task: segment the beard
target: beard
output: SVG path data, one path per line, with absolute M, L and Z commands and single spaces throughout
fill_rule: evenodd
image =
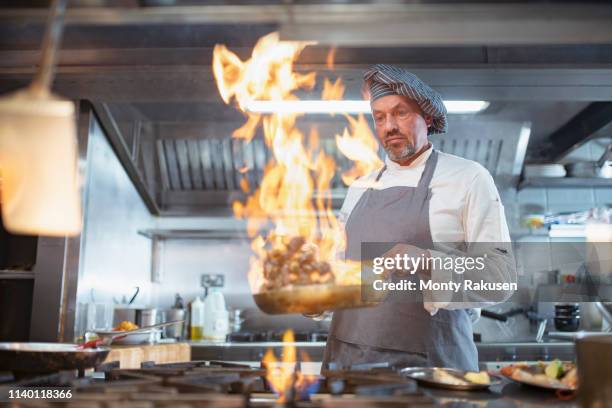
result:
M 400 151 L 395 150 L 388 146 L 387 145 L 383 146 L 390 160 L 395 161 L 395 162 L 404 160 L 409 158 L 416 153 L 416 149 L 411 143 L 407 143 Z

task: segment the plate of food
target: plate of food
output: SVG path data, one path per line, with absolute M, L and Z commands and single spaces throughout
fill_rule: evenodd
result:
M 566 362 L 557 359 L 547 362 L 540 361 L 534 364 L 523 363 L 513 364 L 502 368 L 500 372 L 502 375 L 516 382 L 528 385 L 552 390 L 573 391 L 577 390 L 578 384 L 578 378 L 576 364 L 572 362 Z
M 130 333 L 126 333 L 124 337 L 120 335 L 124 332 L 139 329 L 139 326 L 129 321 L 124 321 L 110 330 L 97 330 L 95 333 L 101 338 L 108 336 L 120 336 L 113 338 L 112 343 L 119 345 L 137 344 L 150 343 L 155 341 L 157 333 L 160 332 L 156 329 L 152 329 Z
M 476 372 L 464 371 L 450 368 L 430 367 L 411 367 L 400 370 L 400 374 L 425 385 L 440 388 L 469 391 L 486 389 L 493 385 L 501 384 L 502 380 L 499 376 L 490 374 L 485 371 Z

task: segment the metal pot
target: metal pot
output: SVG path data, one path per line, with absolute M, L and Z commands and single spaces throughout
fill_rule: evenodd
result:
M 166 327 L 164 334 L 165 338 L 174 338 L 180 340 L 184 338 L 184 322 L 176 325 Z M 165 321 L 185 320 L 185 309 L 177 309 L 173 308 L 165 311 Z
M 158 310 L 154 308 L 114 308 L 113 326 L 115 327 L 123 321 L 129 321 L 135 323 L 140 327 L 151 326 L 161 322 L 161 315 Z

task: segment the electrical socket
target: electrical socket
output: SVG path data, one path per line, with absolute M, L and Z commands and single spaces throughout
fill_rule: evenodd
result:
M 201 286 L 207 288 L 216 287 L 220 287 L 218 288 L 224 287 L 224 275 L 222 274 L 202 274 L 201 277 Z

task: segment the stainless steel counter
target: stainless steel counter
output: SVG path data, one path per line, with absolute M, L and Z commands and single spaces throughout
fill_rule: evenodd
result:
M 506 343 L 476 343 L 479 356 L 479 361 L 483 364 L 494 364 L 486 367 L 493 368 L 496 362 L 502 363 L 515 361 L 548 360 L 555 358 L 563 360 L 575 360 L 574 342 L 550 342 L 540 343 L 530 342 L 524 343 L 508 342 Z M 199 360 L 248 361 L 259 363 L 268 349 L 272 349 L 277 356 L 281 354 L 283 346 L 283 342 L 255 342 L 251 343 L 209 342 L 191 342 L 192 348 L 192 359 Z M 297 342 L 293 344 L 300 350 L 305 351 L 313 361 L 322 361 L 325 342 Z
M 501 385 L 490 387 L 488 391 L 464 392 L 421 387 L 419 388 L 426 394 L 432 396 L 435 400 L 438 406 L 446 406 L 456 408 L 473 408 L 477 407 L 498 408 L 512 408 L 563 407 L 572 408 L 580 406 L 580 402 L 577 397 L 567 401 L 563 401 L 556 397 L 555 392 L 533 387 L 524 386 L 514 383 L 509 380 L 505 380 Z
M 263 342 L 241 343 L 200 341 L 196 342 L 190 342 L 192 349 L 192 360 L 217 360 L 230 361 L 253 362 L 260 362 L 268 349 L 272 349 L 277 356 L 281 355 L 284 343 L 280 342 Z M 325 342 L 296 342 L 291 344 L 296 346 L 298 350 L 305 351 L 309 356 L 312 361 L 322 361 L 323 353 L 325 346 Z
M 487 391 L 469 392 L 444 390 L 425 387 L 419 387 L 426 394 L 434 398 L 438 406 L 451 406 L 455 408 L 472 408 L 482 406 L 489 408 L 540 407 L 558 406 L 572 408 L 581 406 L 578 400 L 562 401 L 557 398 L 554 392 L 520 385 L 505 379 L 501 385 L 492 387 Z M 477 343 L 481 369 L 496 370 L 515 361 L 544 360 L 554 358 L 574 360 L 574 342 L 526 343 L 509 343 Z M 230 343 L 226 342 L 215 343 L 211 342 L 192 342 L 192 359 L 196 360 L 203 359 L 224 360 L 259 366 L 259 362 L 268 349 L 273 349 L 278 358 L 281 354 L 283 342 Z M 325 342 L 297 342 L 293 344 L 300 350 L 306 351 L 314 362 L 302 365 L 302 370 L 309 374 L 317 374 L 320 370 L 320 364 Z

